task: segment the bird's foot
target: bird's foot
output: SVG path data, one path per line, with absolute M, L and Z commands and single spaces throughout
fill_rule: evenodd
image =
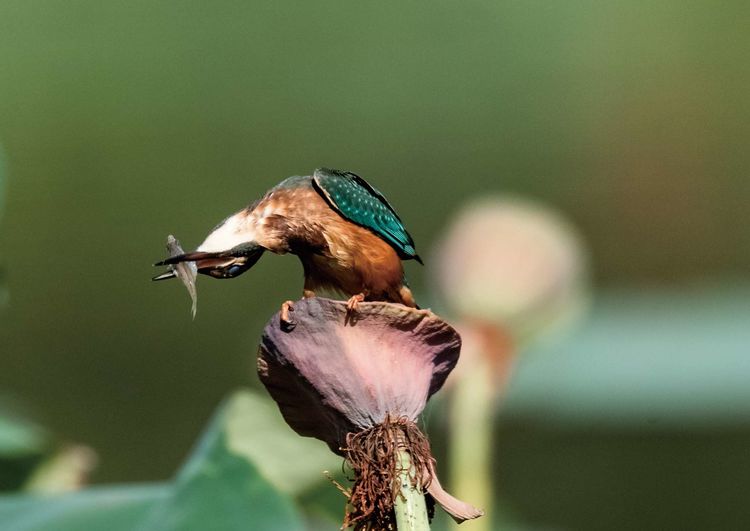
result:
M 365 297 L 364 293 L 360 293 L 353 296 L 347 300 L 346 304 L 346 308 L 345 325 L 355 325 L 357 321 L 357 315 L 358 311 L 359 303 L 364 301 Z
M 347 309 L 347 313 L 351 314 L 352 313 L 356 313 L 358 310 L 359 303 L 365 301 L 365 296 L 362 292 L 349 298 L 346 304 Z
M 293 302 L 294 301 L 288 300 L 281 305 L 280 316 L 280 324 L 283 330 L 291 330 L 296 326 L 296 322 L 291 318 L 290 313 L 294 311 Z

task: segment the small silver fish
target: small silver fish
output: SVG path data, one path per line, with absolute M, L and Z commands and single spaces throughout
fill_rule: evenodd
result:
M 180 279 L 185 286 L 192 300 L 191 314 L 194 320 L 197 312 L 197 292 L 196 288 L 197 268 L 196 263 L 192 261 L 186 261 L 171 265 L 168 265 L 168 271 L 153 278 L 153 280 L 162 280 L 176 277 Z M 172 235 L 168 235 L 166 246 L 169 257 L 185 254 L 178 240 Z

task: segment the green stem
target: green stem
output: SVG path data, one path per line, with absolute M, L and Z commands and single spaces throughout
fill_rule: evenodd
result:
M 478 356 L 465 370 L 463 377 L 455 383 L 449 414 L 451 428 L 449 441 L 451 454 L 450 467 L 451 477 L 455 494 L 462 499 L 468 499 L 478 507 L 489 508 L 492 504 L 491 458 L 492 454 L 492 413 L 494 397 L 494 391 L 491 381 L 491 369 L 483 357 Z M 492 522 L 487 517 L 465 523 L 460 529 L 468 531 L 490 531 Z M 456 524 L 453 529 L 458 529 Z
M 430 530 L 424 494 L 420 488 L 414 486 L 412 480 L 413 473 L 410 456 L 406 449 L 401 449 L 398 454 L 398 464 L 400 472 L 400 495 L 396 497 L 394 509 L 398 531 L 421 531 Z

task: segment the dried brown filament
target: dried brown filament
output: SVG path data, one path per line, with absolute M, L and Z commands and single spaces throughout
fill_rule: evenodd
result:
M 431 453 L 429 441 L 413 421 L 405 417 L 393 418 L 389 415 L 382 423 L 357 433 L 349 433 L 346 438 L 347 446 L 342 449 L 345 454 L 345 467 L 351 471 L 353 481 L 346 513 L 342 528 L 352 528 L 356 531 L 373 530 L 395 530 L 394 504 L 400 492 L 402 471 L 399 467 L 398 453 L 403 450 L 410 454 L 411 468 L 408 472 L 413 485 L 425 492 L 431 481 L 434 459 Z

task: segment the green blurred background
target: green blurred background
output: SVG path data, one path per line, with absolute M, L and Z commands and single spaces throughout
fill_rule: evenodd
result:
M 493 192 L 522 194 L 557 207 L 578 226 L 590 245 L 596 290 L 653 291 L 657 317 L 695 302 L 658 297 L 709 284 L 737 286 L 750 270 L 750 195 L 749 4 L 745 2 L 502 2 L 498 1 L 368 2 L 35 2 L 6 0 L 0 4 L 0 139 L 6 158 L 7 178 L 0 235 L 0 265 L 10 301 L 0 310 L 0 391 L 36 420 L 68 439 L 88 444 L 100 454 L 96 482 L 141 481 L 171 477 L 220 399 L 237 386 L 256 383 L 254 354 L 261 327 L 282 301 L 301 294 L 301 266 L 289 257 L 266 256 L 249 274 L 229 283 L 200 278 L 198 319 L 190 322 L 188 299 L 180 284 L 150 284 L 151 263 L 163 256 L 165 235 L 174 232 L 186 248 L 195 247 L 219 220 L 254 199 L 284 177 L 323 166 L 350 169 L 366 177 L 389 196 L 425 255 L 464 199 Z M 747 299 L 731 287 L 708 298 L 739 324 L 750 319 Z M 411 262 L 405 267 L 419 299 L 431 301 L 426 270 Z M 733 356 L 743 368 L 748 336 L 735 336 Z M 687 330 L 706 323 L 698 317 L 684 325 Z M 664 357 L 679 366 L 679 351 Z M 603 304 L 618 307 L 616 294 Z

